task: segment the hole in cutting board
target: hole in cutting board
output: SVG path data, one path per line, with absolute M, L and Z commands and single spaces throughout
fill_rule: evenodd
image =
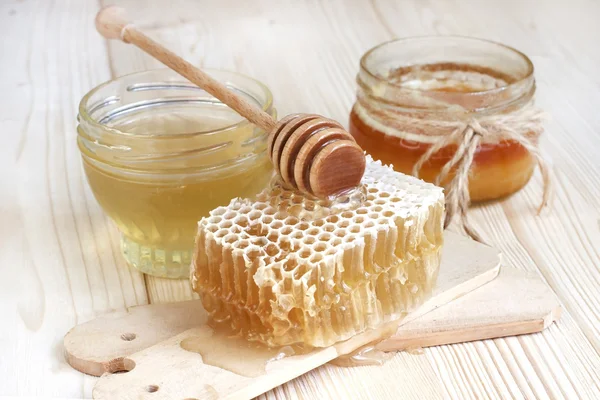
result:
M 153 393 L 158 391 L 159 390 L 159 386 L 155 385 L 149 385 L 145 387 L 145 390 L 150 393 Z
M 106 371 L 112 374 L 123 373 L 129 372 L 134 369 L 136 365 L 134 361 L 126 358 L 121 357 L 111 360 L 106 367 Z
M 121 335 L 121 339 L 125 341 L 131 341 L 135 339 L 136 339 L 137 335 L 134 333 L 125 333 Z

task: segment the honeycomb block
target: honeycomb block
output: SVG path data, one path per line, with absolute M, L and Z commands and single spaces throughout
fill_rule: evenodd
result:
M 328 346 L 388 321 L 401 318 L 429 297 L 438 273 L 443 235 L 444 196 L 441 188 L 398 172 L 368 158 L 366 171 L 360 187 L 355 191 L 334 200 L 309 199 L 274 183 L 254 200 L 233 199 L 228 206 L 217 208 L 200 221 L 191 271 L 192 287 L 201 297 L 204 306 L 213 322 L 226 325 L 246 337 L 273 346 L 301 343 L 317 347 Z

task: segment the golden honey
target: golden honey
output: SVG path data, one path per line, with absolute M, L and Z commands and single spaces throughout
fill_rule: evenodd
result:
M 88 182 L 99 203 L 121 232 L 123 253 L 129 264 L 148 274 L 176 278 L 187 277 L 198 221 L 216 207 L 227 204 L 234 197 L 251 197 L 262 190 L 272 177 L 272 166 L 266 154 L 266 134 L 219 102 L 171 71 L 161 70 L 127 76 L 99 87 L 85 97 L 80 110 L 78 141 Z M 272 114 L 270 93 L 262 84 L 240 75 L 213 71 L 213 75 L 224 80 Z
M 503 45 L 482 40 L 460 37 L 424 37 L 398 40 L 382 44 L 367 52 L 362 58 L 358 81 L 357 100 L 350 114 L 349 129 L 359 145 L 376 159 L 392 164 L 397 171 L 412 174 L 415 165 L 433 144 L 434 135 L 423 135 L 423 129 L 435 130 L 444 128 L 430 128 L 425 121 L 434 120 L 444 122 L 464 121 L 468 122 L 483 117 L 507 114 L 526 106 L 532 101 L 535 89 L 532 64 L 524 54 Z M 526 184 L 533 173 L 535 161 L 527 149 L 514 140 L 487 142 L 485 138 L 475 152 L 469 175 L 469 188 L 471 201 L 491 200 L 511 194 Z M 421 168 L 419 177 L 433 183 L 444 166 L 452 159 L 458 147 L 458 142 L 443 147 L 432 155 Z M 416 122 L 409 124 L 400 121 L 402 116 L 409 116 Z M 453 175 L 452 171 L 448 179 L 440 184 L 446 184 Z
M 192 269 L 192 287 L 200 296 L 213 326 L 225 325 L 236 335 L 274 347 L 301 343 L 308 346 L 325 347 L 351 338 L 358 333 L 379 329 L 387 323 L 399 319 L 419 306 L 431 295 L 438 273 L 443 236 L 444 195 L 441 188 L 395 171 L 368 157 L 366 171 L 359 189 L 333 200 L 314 200 L 275 184 L 266 189 L 253 200 L 236 199 L 226 207 L 216 208 L 200 221 Z M 338 349 L 341 355 L 348 350 Z M 372 340 L 380 339 L 377 333 Z
M 484 201 L 498 198 L 511 194 L 525 185 L 529 180 L 535 168 L 535 161 L 528 151 L 521 145 L 514 141 L 509 140 L 499 143 L 482 145 L 475 154 L 469 182 L 469 193 L 472 201 Z M 357 142 L 364 150 L 375 158 L 393 165 L 395 170 L 412 175 L 413 167 L 428 149 L 431 144 L 408 140 L 387 134 L 372 127 L 352 111 L 350 117 L 349 130 Z M 442 148 L 424 165 L 419 174 L 421 178 L 432 183 L 440 173 L 445 164 L 449 162 L 456 151 L 457 145 L 453 144 Z

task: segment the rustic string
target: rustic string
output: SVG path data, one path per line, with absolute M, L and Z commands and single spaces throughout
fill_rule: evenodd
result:
M 451 223 L 456 214 L 460 217 L 462 227 L 466 233 L 474 239 L 481 242 L 481 237 L 469 222 L 467 212 L 470 202 L 468 180 L 475 153 L 481 143 L 498 143 L 507 139 L 518 143 L 526 149 L 537 162 L 543 179 L 543 194 L 538 213 L 548 204 L 551 193 L 551 180 L 548 166 L 543 159 L 537 146 L 537 140 L 543 129 L 542 122 L 545 114 L 530 103 L 522 108 L 507 114 L 484 116 L 464 122 L 416 119 L 404 116 L 399 117 L 413 120 L 404 122 L 409 124 L 419 123 L 431 128 L 453 128 L 451 133 L 441 136 L 436 136 L 432 145 L 420 158 L 413 168 L 413 175 L 418 176 L 423 165 L 438 151 L 446 146 L 455 143 L 459 146 L 453 156 L 443 167 L 435 181 L 437 185 L 445 181 L 452 170 L 455 176 L 445 185 L 446 191 L 446 211 L 445 228 Z
M 396 113 L 391 114 L 386 110 L 370 110 L 371 113 L 384 118 L 400 131 L 407 127 L 419 127 L 419 133 L 411 132 L 414 137 L 427 137 L 432 144 L 413 167 L 413 175 L 417 177 L 424 164 L 441 149 L 455 143 L 457 148 L 451 159 L 444 165 L 434 183 L 438 185 L 446 181 L 450 174 L 454 173 L 452 179 L 445 183 L 446 195 L 446 210 L 445 227 L 449 226 L 455 216 L 459 216 L 463 230 L 473 239 L 482 242 L 482 238 L 469 222 L 467 212 L 470 205 L 469 184 L 469 175 L 476 151 L 481 143 L 500 143 L 504 141 L 515 141 L 526 149 L 536 161 L 543 178 L 543 196 L 537 214 L 548 204 L 551 194 L 551 180 L 548 166 L 543 159 L 537 146 L 537 141 L 543 130 L 543 122 L 545 114 L 531 103 L 506 114 L 482 116 L 465 121 L 440 120 L 414 117 L 406 114 Z

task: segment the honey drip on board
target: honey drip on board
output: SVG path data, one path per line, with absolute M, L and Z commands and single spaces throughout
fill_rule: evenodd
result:
M 370 330 L 335 345 L 336 350 L 338 354 L 337 358 L 328 363 L 343 367 L 349 367 L 367 365 L 382 365 L 393 357 L 393 353 L 386 353 L 376 348 L 377 344 L 395 334 L 402 319 L 402 318 L 384 324 L 378 328 Z
M 202 360 L 204 364 L 213 366 L 230 371 L 238 375 L 249 377 L 256 377 L 266 374 L 268 362 L 302 353 L 302 348 L 298 346 L 285 346 L 274 348 L 270 348 L 260 342 L 250 341 L 239 335 L 231 335 L 229 331 L 222 329 L 214 329 L 209 326 L 203 326 L 197 336 L 187 338 L 181 341 L 180 346 L 187 351 L 198 353 L 202 356 Z
M 393 358 L 396 353 L 395 351 L 386 352 L 377 348 L 377 345 L 384 340 L 392 336 L 396 331 L 401 320 L 395 321 L 396 325 L 392 323 L 381 331 L 378 339 L 364 345 L 349 353 L 340 355 L 335 359 L 330 361 L 329 364 L 341 367 L 372 366 L 381 366 Z M 410 347 L 403 350 L 403 351 L 412 355 L 424 355 L 424 350 L 420 347 Z
M 221 323 L 216 324 L 212 321 L 207 325 L 203 326 L 195 336 L 187 338 L 181 341 L 180 346 L 185 350 L 200 354 L 204 364 L 230 371 L 238 375 L 252 378 L 262 376 L 268 372 L 268 366 L 270 362 L 293 356 L 319 352 L 327 348 L 315 348 L 301 344 L 297 344 L 278 347 L 269 347 L 257 341 L 250 341 L 240 334 L 234 334 L 230 327 Z M 342 367 L 349 367 L 369 365 L 382 365 L 393 357 L 395 353 L 382 351 L 376 348 L 378 343 L 390 337 L 396 332 L 401 319 L 387 323 L 376 329 L 369 330 L 333 346 L 339 355 L 328 363 Z
M 212 386 L 208 384 L 205 384 L 204 387 L 205 392 L 204 393 L 207 397 L 208 395 L 207 399 L 212 400 L 216 400 L 220 398 L 218 391 Z
M 404 351 L 412 355 L 423 355 L 424 353 L 424 349 L 421 347 L 408 347 L 410 348 L 406 348 Z
M 376 348 L 376 343 L 371 343 L 360 348 L 351 353 L 340 356 L 328 363 L 340 367 L 349 367 L 373 365 L 380 366 L 390 360 L 394 356 L 395 352 L 385 352 Z

